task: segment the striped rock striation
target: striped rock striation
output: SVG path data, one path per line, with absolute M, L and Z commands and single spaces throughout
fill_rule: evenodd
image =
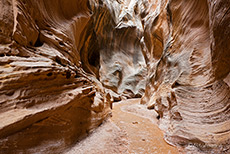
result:
M 85 69 L 85 65 L 90 59 L 84 59 L 85 53 L 82 53 L 80 49 L 82 45 L 83 35 L 90 24 L 92 13 L 88 0 L 75 0 L 71 1 L 61 0 L 43 0 L 39 1 L 29 0 L 1 0 L 0 5 L 0 88 L 0 153 L 35 153 L 39 152 L 46 153 L 50 151 L 52 153 L 57 153 L 68 147 L 79 139 L 85 136 L 100 124 L 110 115 L 110 96 L 106 94 L 105 90 L 95 75 L 90 71 Z M 94 65 L 87 65 L 93 71 Z
M 111 103 L 125 98 L 142 97 L 141 103 L 147 105 L 149 109 L 154 109 L 159 113 L 159 127 L 165 131 L 165 140 L 171 144 L 184 147 L 188 152 L 213 153 L 229 153 L 230 125 L 230 43 L 230 2 L 224 0 L 104 0 L 1 0 L 0 5 L 0 117 L 0 153 L 60 153 L 84 137 L 103 122 L 111 113 Z
M 145 94 L 142 99 L 142 104 L 147 104 L 149 109 L 154 109 L 158 112 L 160 120 L 160 126 L 165 132 L 165 140 L 171 144 L 186 147 L 187 152 L 195 150 L 198 153 L 230 153 L 230 89 L 229 85 L 230 59 L 230 3 L 226 0 L 217 0 L 213 1 L 209 0 L 172 0 L 168 1 L 154 1 L 148 4 L 144 18 L 145 24 L 143 53 L 145 53 L 148 73 L 147 84 Z
M 140 17 L 138 12 L 134 12 L 134 8 L 138 8 L 139 2 L 135 1 L 125 3 L 116 1 L 76 0 L 67 1 L 65 0 L 43 0 L 39 1 L 29 0 L 1 0 L 0 5 L 0 54 L 0 146 L 0 153 L 27 153 L 46 152 L 56 153 L 64 150 L 88 134 L 102 123 L 104 119 L 108 118 L 111 112 L 111 101 L 117 101 L 123 98 L 140 97 L 144 92 L 146 67 L 140 44 L 140 39 L 143 34 L 143 30 Z

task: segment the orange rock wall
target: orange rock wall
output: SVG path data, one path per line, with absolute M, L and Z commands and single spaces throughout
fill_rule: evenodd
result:
M 145 19 L 145 47 L 148 70 L 147 86 L 145 92 L 145 96 L 142 97 L 142 104 L 147 104 L 149 109 L 154 109 L 159 113 L 160 123 L 160 127 L 166 132 L 165 138 L 169 143 L 185 147 L 188 151 L 196 147 L 199 152 L 210 153 L 214 151 L 218 153 L 229 152 L 230 126 L 230 116 L 229 112 L 230 100 L 229 75 L 230 69 L 230 54 L 229 47 L 230 21 L 229 2 L 224 0 L 208 1 L 190 0 L 186 1 L 178 0 L 170 0 L 172 1 L 158 2 L 158 8 L 154 9 L 149 9 Z
M 0 72 L 0 139 L 0 153 L 24 153 L 49 152 L 56 153 L 61 151 L 70 146 L 79 139 L 85 136 L 100 124 L 110 113 L 110 97 L 106 95 L 105 90 L 93 73 L 85 71 L 82 66 L 84 62 L 83 55 L 78 48 L 81 46 L 82 36 L 91 18 L 91 10 L 88 1 L 84 0 L 68 1 L 63 0 L 43 1 L 21 0 L 15 1 L 4 0 L 0 2 L 1 13 L 0 20 Z
M 142 97 L 141 103 L 146 104 L 149 109 L 154 109 L 158 112 L 159 125 L 165 132 L 165 140 L 171 144 L 185 147 L 187 151 L 209 153 L 229 153 L 230 123 L 230 74 L 230 37 L 230 3 L 226 0 L 126 0 L 48 0 L 35 1 L 31 0 L 1 0 L 0 5 L 0 117 L 0 146 L 3 153 L 22 152 L 61 152 L 86 135 L 99 125 L 110 115 L 111 102 L 123 99 L 137 97 Z

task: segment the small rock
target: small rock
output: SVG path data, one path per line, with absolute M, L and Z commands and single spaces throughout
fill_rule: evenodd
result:
M 138 122 L 134 121 L 133 120 L 132 124 L 138 124 Z

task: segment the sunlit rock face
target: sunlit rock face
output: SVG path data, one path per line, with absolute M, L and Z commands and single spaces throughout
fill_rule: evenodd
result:
M 229 82 L 230 62 L 230 26 L 230 2 L 226 0 L 207 1 L 193 0 L 172 0 L 168 1 L 149 2 L 144 20 L 145 24 L 144 41 L 145 45 L 143 49 L 145 54 L 148 70 L 148 80 L 145 95 L 142 99 L 142 104 L 147 104 L 150 109 L 154 108 L 159 114 L 160 122 L 160 126 L 166 133 L 165 138 L 169 143 L 186 147 L 187 151 L 196 149 L 200 152 L 211 153 L 211 152 L 222 153 L 229 153 L 230 129 L 230 93 Z
M 113 96 L 113 92 L 115 92 L 123 97 L 131 98 L 134 97 L 141 97 L 144 92 L 145 87 L 145 83 L 146 69 L 145 60 L 142 53 L 141 46 L 141 39 L 143 35 L 143 29 L 141 21 L 140 11 L 141 1 L 136 0 L 126 1 L 127 0 L 122 1 L 106 0 L 104 1 L 99 1 L 99 4 L 94 2 L 92 11 L 96 13 L 92 16 L 93 22 L 93 34 L 88 34 L 91 36 L 96 36 L 93 39 L 94 43 L 96 39 L 98 45 L 96 49 L 91 47 L 92 52 L 96 52 L 100 54 L 100 61 L 99 78 L 103 85 L 105 87 L 111 90 Z M 92 61 L 94 62 L 95 53 L 93 53 L 89 56 L 92 56 Z M 120 98 L 114 97 L 115 101 Z

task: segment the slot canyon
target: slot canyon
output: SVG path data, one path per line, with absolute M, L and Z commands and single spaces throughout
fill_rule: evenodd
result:
M 230 148 L 230 0 L 225 0 L 0 0 L 0 154 L 60 153 L 75 154 L 169 154 L 230 154 Z

